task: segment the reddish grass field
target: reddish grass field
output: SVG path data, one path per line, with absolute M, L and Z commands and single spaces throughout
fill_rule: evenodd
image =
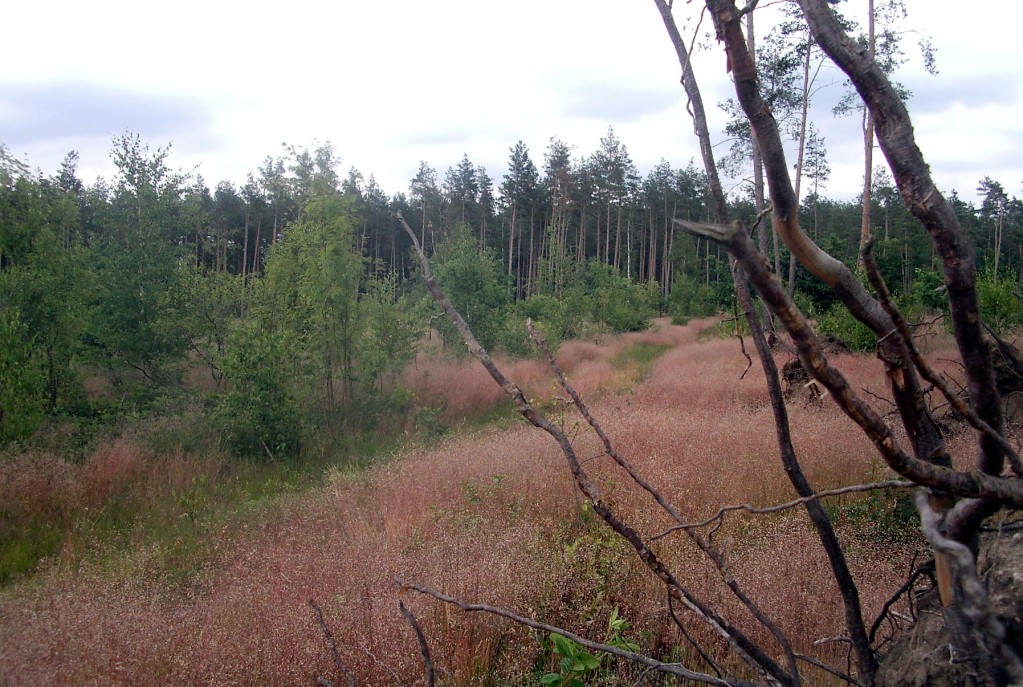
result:
M 191 574 L 171 576 L 161 572 L 162 544 L 148 543 L 71 564 L 64 558 L 0 592 L 0 685 L 313 685 L 318 675 L 339 680 L 308 602 L 316 598 L 335 634 L 341 655 L 361 685 L 422 683 L 420 656 L 410 629 L 398 612 L 402 598 L 423 623 L 445 685 L 523 684 L 551 664 L 536 635 L 493 618 L 469 615 L 398 588 L 394 577 L 412 579 L 468 600 L 501 605 L 603 640 L 608 612 L 615 607 L 634 624 L 629 633 L 647 649 L 668 657 L 681 642 L 668 617 L 663 593 L 630 551 L 582 508 L 563 460 L 550 438 L 522 422 L 506 426 L 464 431 L 434 446 L 405 450 L 385 465 L 357 473 L 332 473 L 323 488 L 285 497 L 210 534 L 218 554 Z M 621 451 L 691 519 L 703 519 L 725 503 L 773 504 L 794 498 L 777 458 L 773 423 L 762 374 L 756 365 L 740 378 L 747 364 L 735 340 L 699 338 L 700 322 L 610 340 L 601 344 L 566 342 L 559 357 Z M 836 645 L 812 646 L 815 639 L 843 634 L 841 605 L 823 553 L 801 511 L 768 517 L 731 516 L 716 540 L 726 549 L 733 574 L 807 654 L 845 661 Z M 51 462 L 7 464 L 0 475 L 0 498 L 32 508 L 102 507 L 103 491 L 122 479 L 168 485 L 211 468 L 185 459 L 158 469 L 127 444 L 105 448 L 79 469 Z M 827 488 L 885 477 L 867 441 L 832 405 L 790 407 L 796 448 L 813 485 Z M 405 383 L 449 417 L 502 402 L 497 387 L 474 365 L 422 359 L 406 374 Z M 869 622 L 906 573 L 915 543 L 882 540 L 853 522 L 842 528 Z M 668 523 L 600 452 L 591 432 L 577 428 L 578 450 L 620 511 L 645 534 L 662 531 Z M 686 539 L 669 536 L 656 545 L 688 585 L 760 636 Z M 559 403 L 541 364 L 516 361 L 506 371 L 571 428 L 577 419 Z M 670 346 L 640 384 L 614 364 L 617 355 L 639 342 Z M 836 361 L 856 386 L 885 397 L 883 374 L 876 359 L 850 356 Z

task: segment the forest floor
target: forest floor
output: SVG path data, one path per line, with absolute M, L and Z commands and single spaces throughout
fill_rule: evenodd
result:
M 468 601 L 495 604 L 603 640 L 612 608 L 630 622 L 629 638 L 670 661 L 691 659 L 668 614 L 664 594 L 630 550 L 595 519 L 576 492 L 563 458 L 548 436 L 506 413 L 426 442 L 411 436 L 370 467 L 335 467 L 270 497 L 222 502 L 212 512 L 189 486 L 224 473 L 226 458 L 176 451 L 155 458 L 129 437 L 98 449 L 78 466 L 40 455 L 0 466 L 0 499 L 41 500 L 40 509 L 52 508 L 62 491 L 79 494 L 72 507 L 108 517 L 102 492 L 130 480 L 179 498 L 158 529 L 140 525 L 116 543 L 61 534 L 66 540 L 42 566 L 0 588 L 0 685 L 314 685 L 319 675 L 342 685 L 309 601 L 320 604 L 343 659 L 361 685 L 412 684 L 423 679 L 418 646 L 397 605 L 402 598 L 423 624 L 444 685 L 536 684 L 556 661 L 542 636 L 488 616 L 464 613 L 397 587 L 394 578 L 414 580 Z M 707 335 L 715 324 L 707 320 L 592 342 L 566 341 L 558 359 L 622 453 L 692 521 L 708 517 L 724 504 L 770 505 L 794 498 L 777 455 L 774 425 L 762 374 L 756 364 L 748 370 L 738 339 Z M 797 651 L 844 662 L 844 647 L 813 641 L 843 634 L 843 611 L 824 556 L 802 511 L 792 510 L 769 516 L 731 515 L 716 536 L 738 581 L 793 639 Z M 857 578 L 869 624 L 921 553 L 903 495 L 887 493 L 828 501 Z M 888 474 L 856 426 L 826 401 L 791 403 L 794 444 L 811 482 L 818 490 L 883 479 Z M 542 364 L 534 361 L 507 362 L 506 372 L 572 433 L 578 450 L 616 508 L 646 535 L 665 530 L 669 523 L 602 453 L 593 434 L 558 396 Z M 503 403 L 500 390 L 474 363 L 422 358 L 406 373 L 405 384 L 435 399 L 436 413 L 449 419 Z M 688 542 L 676 534 L 658 541 L 659 552 L 691 587 L 757 637 L 763 636 Z M 845 355 L 833 360 L 883 413 L 890 410 L 881 364 L 874 357 Z M 935 363 L 955 375 L 954 355 L 939 340 L 928 343 Z M 605 682 L 633 674 L 628 666 L 605 663 Z M 965 460 L 968 446 L 951 446 Z

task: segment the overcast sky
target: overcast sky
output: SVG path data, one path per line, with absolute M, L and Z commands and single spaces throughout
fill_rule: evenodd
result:
M 211 187 L 223 178 L 239 184 L 269 155 L 283 155 L 282 143 L 308 147 L 329 139 L 342 159 L 342 174 L 352 167 L 376 178 L 387 194 L 406 190 L 422 159 L 438 170 L 440 178 L 466 154 L 500 183 L 511 146 L 523 139 L 539 168 L 552 135 L 574 146 L 576 156 L 592 153 L 611 125 L 644 175 L 662 157 L 678 168 L 699 155 L 679 87 L 679 65 L 654 4 L 649 0 L 520 0 L 500 3 L 477 0 L 417 0 L 255 3 L 185 0 L 172 3 L 37 0 L 7 3 L 0 73 L 0 143 L 45 174 L 53 174 L 68 150 L 80 151 L 80 177 L 91 183 L 98 174 L 112 179 L 111 139 L 126 131 L 137 132 L 153 147 L 173 143 L 172 166 L 200 172 Z M 1003 183 L 1010 194 L 1023 196 L 1023 44 L 1015 34 L 1023 16 L 1023 3 L 999 2 L 997 12 L 970 10 L 954 0 L 906 0 L 910 17 L 903 27 L 929 33 L 937 50 L 939 76 L 926 76 L 919 59 L 910 60 L 898 78 L 914 92 L 910 106 L 919 142 L 941 188 L 974 201 L 977 181 L 986 174 Z M 836 73 L 825 71 L 816 108 L 833 169 L 828 196 L 854 198 L 862 175 L 862 142 L 858 117 L 833 118 L 828 107 L 842 93 Z M 693 64 L 709 108 L 732 94 L 720 48 L 706 43 Z M 695 3 L 675 0 L 677 22 L 692 31 Z M 719 140 L 723 117 L 715 115 L 711 128 Z M 906 34 L 907 51 L 914 55 L 916 35 Z

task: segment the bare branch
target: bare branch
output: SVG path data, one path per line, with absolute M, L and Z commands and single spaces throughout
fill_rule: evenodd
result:
M 413 590 L 459 608 L 467 612 L 482 612 L 506 618 L 520 624 L 537 630 L 562 636 L 588 649 L 607 653 L 639 664 L 658 671 L 701 683 L 729 687 L 763 687 L 764 683 L 754 683 L 746 681 L 726 679 L 690 670 L 677 663 L 665 663 L 645 655 L 600 642 L 593 641 L 564 629 L 531 619 L 504 608 L 481 604 L 468 603 L 428 587 L 412 582 L 396 579 L 395 582 L 404 588 Z
M 837 670 L 830 666 L 812 657 L 802 654 L 797 654 L 798 659 L 815 666 L 839 678 L 848 683 L 857 687 L 864 687 L 863 684 L 847 674 Z
M 415 617 L 404 604 L 403 601 L 399 601 L 399 610 L 412 627 L 417 639 L 423 659 L 426 678 L 427 687 L 434 687 L 435 683 L 435 676 L 434 665 L 430 653 L 428 643 L 421 627 Z
M 952 461 L 946 452 L 931 462 L 915 459 L 899 446 L 891 430 L 879 415 L 856 395 L 842 373 L 829 364 L 807 321 L 775 278 L 746 232 L 739 230 L 725 246 L 739 260 L 750 280 L 767 305 L 778 317 L 792 338 L 804 367 L 825 386 L 841 409 L 860 426 L 888 465 L 899 474 L 920 484 L 956 495 L 971 498 L 990 496 L 1001 500 L 1004 504 L 1023 507 L 1023 482 L 994 476 L 980 472 L 960 472 L 943 465 Z
M 737 222 L 733 222 L 727 225 L 699 222 L 695 222 L 674 218 L 673 223 L 692 235 L 712 240 L 724 244 L 728 244 L 732 239 L 736 233 L 742 230 L 741 224 Z
M 845 32 L 831 7 L 823 0 L 799 0 L 800 7 L 816 42 L 847 75 L 869 109 L 876 128 L 878 142 L 887 160 L 906 207 L 926 228 L 942 260 L 954 334 L 965 367 L 970 397 L 978 416 L 999 434 L 1003 432 L 1002 412 L 989 349 L 985 342 L 979 318 L 979 298 L 976 288 L 976 268 L 972 240 L 963 229 L 951 205 L 937 189 L 921 151 L 916 142 L 912 123 L 905 105 L 880 67 L 871 57 L 857 50 Z M 1000 445 L 987 434 L 982 434 L 977 461 L 979 472 L 989 475 L 1000 475 L 1004 462 L 1004 452 Z M 979 526 L 979 519 L 969 525 Z
M 415 234 L 399 212 L 394 214 L 409 236 L 420 260 L 424 280 L 430 293 L 441 306 L 463 338 L 469 350 L 481 363 L 491 376 L 512 399 L 517 410 L 527 421 L 548 433 L 559 445 L 578 488 L 588 499 L 593 509 L 612 529 L 632 546 L 646 566 L 688 607 L 723 637 L 743 660 L 759 673 L 769 674 L 783 684 L 798 684 L 798 673 L 791 674 L 784 669 L 759 645 L 687 589 L 650 547 L 637 530 L 617 516 L 603 499 L 600 488 L 588 475 L 581 464 L 569 438 L 561 428 L 536 410 L 518 387 L 503 374 L 477 340 L 434 278 L 428 260 Z M 734 579 L 727 579 L 728 586 L 772 633 L 781 634 L 752 602 L 744 598 Z M 715 561 L 720 570 L 724 570 L 723 562 Z
M 576 408 L 602 441 L 606 454 L 628 473 L 631 479 L 649 494 L 661 508 L 665 511 L 681 526 L 685 526 L 686 520 L 676 508 L 620 455 L 577 391 L 572 387 L 542 335 L 536 329 L 528 319 L 526 325 L 532 339 L 545 354 L 548 365 L 562 388 L 572 399 Z M 798 672 L 795 666 L 794 652 L 788 639 L 778 626 L 774 623 L 752 598 L 745 593 L 731 574 L 722 552 L 692 529 L 687 527 L 686 532 L 715 565 L 731 592 L 775 638 L 789 657 L 792 677 L 798 685 Z
M 356 683 L 353 675 L 348 669 L 341 658 L 334 635 L 325 621 L 321 608 L 314 599 L 310 599 L 308 603 L 313 609 L 315 613 L 316 619 L 327 642 L 334 663 L 340 673 L 344 676 L 350 687 L 356 687 Z
M 923 576 L 930 576 L 933 580 L 935 565 L 934 560 L 929 560 L 912 571 L 907 580 L 884 604 L 877 618 L 871 628 L 869 636 L 872 644 L 875 640 L 876 634 L 887 616 L 890 609 L 902 596 L 911 591 L 919 578 Z
M 704 649 L 700 643 L 695 640 L 679 617 L 675 608 L 675 601 L 670 593 L 667 597 L 670 615 L 684 637 L 699 654 L 704 661 L 708 664 L 718 677 L 722 677 L 724 673 L 718 665 L 709 654 Z
M 882 305 L 888 312 L 911 352 L 913 361 L 923 378 L 939 390 L 949 403 L 975 429 L 981 432 L 1002 449 L 1014 473 L 1023 478 L 1023 462 L 1007 439 L 979 416 L 970 405 L 963 401 L 962 397 L 953 391 L 946 381 L 929 366 L 916 345 L 908 323 L 893 302 L 889 291 L 872 253 L 872 240 L 861 249 L 862 257 L 868 278 L 877 293 Z
M 812 495 L 769 507 L 756 507 L 746 504 L 739 504 L 723 506 L 712 516 L 702 521 L 683 525 L 676 525 L 652 537 L 651 541 L 656 541 L 676 531 L 692 528 L 701 528 L 720 520 L 728 512 L 741 510 L 754 514 L 767 514 L 781 512 L 822 498 L 846 494 L 897 488 L 912 488 L 919 485 L 911 481 L 895 480 L 856 485 L 817 492 Z

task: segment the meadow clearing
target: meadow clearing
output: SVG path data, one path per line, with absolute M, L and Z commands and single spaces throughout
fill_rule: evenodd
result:
M 444 685 L 535 684 L 555 660 L 543 636 L 505 621 L 460 611 L 396 586 L 394 578 L 412 579 L 466 600 L 493 604 L 603 640 L 612 609 L 630 621 L 629 638 L 666 660 L 697 661 L 671 621 L 664 593 L 635 555 L 586 509 L 551 438 L 510 414 L 492 410 L 508 403 L 477 363 L 424 355 L 406 371 L 403 381 L 443 421 L 459 428 L 427 441 L 413 431 L 370 467 L 329 467 L 316 478 L 258 499 L 237 498 L 210 507 L 194 485 L 244 484 L 247 475 L 223 455 L 177 449 L 157 453 L 129 435 L 102 445 L 76 465 L 52 455 L 23 455 L 0 466 L 0 498 L 7 518 L 72 523 L 53 556 L 0 590 L 0 685 L 278 685 L 315 684 L 319 676 L 343 685 L 308 601 L 319 603 L 344 661 L 361 685 L 421 683 L 422 665 L 414 635 L 398 611 L 399 598 L 417 615 L 426 633 Z M 676 327 L 663 320 L 646 332 L 563 344 L 558 359 L 618 447 L 691 521 L 708 517 L 724 504 L 770 505 L 794 498 L 777 456 L 773 421 L 760 367 L 748 369 L 737 338 L 712 334 L 717 321 L 703 320 Z M 714 535 L 728 555 L 729 570 L 805 654 L 842 661 L 845 645 L 814 641 L 843 633 L 842 607 L 823 552 L 801 510 L 763 516 L 732 514 Z M 906 515 L 904 497 L 890 492 L 839 497 L 828 502 L 859 584 L 868 623 L 903 580 L 923 547 Z M 812 484 L 819 490 L 881 479 L 888 474 L 861 433 L 829 400 L 811 404 L 797 398 L 790 407 L 796 449 Z M 661 532 L 670 524 L 604 455 L 592 433 L 557 393 L 542 363 L 518 360 L 505 363 L 506 372 L 573 434 L 577 449 L 623 516 L 645 533 Z M 674 534 L 658 540 L 659 554 L 739 625 L 759 633 L 690 542 Z M 843 355 L 833 361 L 887 413 L 882 365 L 870 355 Z M 134 523 L 115 541 L 74 533 L 133 503 Z M 639 674 L 627 664 L 608 662 L 596 678 L 601 685 Z M 939 337 L 927 343 L 934 363 L 954 375 L 953 355 Z M 489 414 L 489 422 L 460 422 L 459 418 Z M 792 357 L 779 351 L 779 365 Z

